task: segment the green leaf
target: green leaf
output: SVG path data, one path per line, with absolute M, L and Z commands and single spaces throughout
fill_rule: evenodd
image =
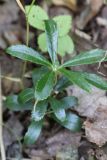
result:
M 27 14 L 28 12 L 28 21 L 31 26 L 40 30 L 45 30 L 44 20 L 47 20 L 48 19 L 48 15 L 47 14 L 41 7 L 36 5 L 37 6 L 34 5 L 31 9 L 29 13 L 29 10 L 31 6 L 26 6 L 26 9 L 25 7 Z
M 33 104 L 31 102 L 23 104 L 20 104 L 18 100 L 18 96 L 16 95 L 12 95 L 7 97 L 5 103 L 4 101 L 4 106 L 6 106 L 9 110 L 16 111 L 21 111 L 28 110 L 32 110 L 33 106 L 32 108 Z
M 41 79 L 41 75 L 42 76 L 48 72 L 50 70 L 46 67 L 43 67 L 42 65 L 42 67 L 34 69 L 32 73 L 32 78 L 34 86 L 35 86 L 39 79 Z
M 37 122 L 33 121 L 32 121 L 30 125 L 26 134 L 25 135 L 24 140 L 24 144 L 29 145 L 36 143 L 35 142 L 38 138 L 41 132 L 42 126 L 42 121 Z
M 53 89 L 54 85 L 55 77 L 55 73 L 53 72 L 48 72 L 43 76 L 41 78 L 36 85 L 35 92 L 35 98 L 39 100 L 43 100 L 48 98 L 46 97 L 49 97 Z
M 51 66 L 52 65 L 48 62 L 50 61 L 48 61 L 41 55 L 36 51 L 35 50 L 24 45 L 16 45 L 12 46 L 8 48 L 7 48 L 6 52 L 11 55 L 15 57 L 19 58 L 25 61 L 29 61 L 34 63 L 43 65 L 47 66 Z
M 74 44 L 70 36 L 68 35 L 63 36 L 65 37 L 59 37 L 58 42 L 58 54 L 62 56 L 65 56 L 66 53 L 70 54 L 73 53 L 74 49 Z
M 52 110 L 53 110 L 55 115 L 57 118 L 58 119 L 63 122 L 64 120 L 65 122 L 66 116 L 65 109 L 61 106 L 63 106 L 63 102 L 62 104 L 60 100 L 59 102 L 58 100 L 54 98 L 50 98 L 50 102 Z
M 71 21 L 72 22 L 71 16 L 67 15 L 60 15 L 62 16 L 57 16 L 52 19 L 57 23 L 59 34 L 59 36 L 66 36 L 64 35 L 68 34 L 69 30 L 70 31 L 72 23 L 71 25 Z
M 18 101 L 23 104 L 31 100 L 32 99 L 34 99 L 34 89 L 32 88 L 27 88 L 23 90 L 18 96 Z
M 84 79 L 85 77 L 87 81 L 98 88 L 105 90 L 107 90 L 107 81 L 106 81 L 99 76 L 95 74 L 88 73 L 84 72 L 85 73 L 81 72 L 83 73 L 80 72 L 80 75 L 81 73 L 84 77 Z
M 38 38 L 38 42 L 39 48 L 40 48 L 42 52 L 47 52 L 47 48 L 46 39 L 46 33 L 43 33 L 39 35 Z
M 43 118 L 45 115 L 47 108 L 48 104 L 46 100 L 44 101 L 40 101 L 42 102 L 37 103 L 37 105 L 35 109 L 36 110 L 32 112 L 32 119 L 35 121 L 40 121 L 42 118 L 43 120 Z
M 83 75 L 82 75 L 78 72 L 66 70 L 67 69 L 62 68 L 61 70 L 60 68 L 60 72 L 66 77 L 73 83 L 77 85 L 81 88 L 89 92 L 90 92 L 91 88 L 91 86 L 88 82 L 84 77 Z
M 58 54 L 62 56 L 64 56 L 67 52 L 69 54 L 73 53 L 74 49 L 74 44 L 71 38 L 69 37 L 71 36 L 66 35 L 63 37 L 58 37 Z M 39 35 L 38 39 L 38 43 L 39 47 L 42 51 L 43 52 L 47 52 L 46 39 L 46 35 L 47 34 L 43 33 Z
M 80 117 L 70 112 L 68 112 L 66 116 L 66 120 L 63 122 L 57 120 L 60 124 L 61 125 L 66 128 L 74 132 L 77 132 L 81 130 L 82 124 L 81 119 L 79 118 Z
M 72 85 L 72 82 L 67 79 L 69 78 L 64 77 L 63 75 L 57 82 L 55 86 L 54 90 L 60 92 L 62 91 L 69 86 Z
M 64 97 L 64 98 L 60 100 L 62 104 L 62 108 L 67 109 L 71 108 L 77 105 L 78 103 L 78 99 L 76 97 L 72 96 L 66 96 L 68 97 Z
M 50 57 L 53 63 L 55 64 L 56 61 L 57 59 L 56 53 L 57 55 L 56 51 L 57 52 L 58 38 L 58 31 L 56 23 L 52 20 L 51 19 L 49 20 L 45 20 L 45 29 L 47 42 L 47 46 Z
M 107 56 L 106 58 L 105 55 L 106 53 L 106 51 L 101 49 L 95 49 L 90 51 L 82 53 L 81 53 L 70 60 L 66 62 L 62 65 L 62 67 L 77 66 L 78 65 L 91 64 L 99 62 L 103 59 L 103 61 L 107 61 Z M 105 58 L 104 60 L 104 56 Z

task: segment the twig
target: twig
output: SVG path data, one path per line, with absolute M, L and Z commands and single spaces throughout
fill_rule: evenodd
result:
M 75 28 L 74 33 L 80 37 L 90 41 L 91 40 L 91 36 L 90 36 L 87 34 L 77 29 L 76 30 Z
M 1 154 L 1 158 L 2 160 L 6 160 L 5 149 L 3 139 L 3 127 L 4 126 L 0 125 L 0 144 Z M 2 97 L 1 84 L 1 76 L 0 78 L 0 124 L 4 123 L 3 122 L 2 111 Z M 1 67 L 0 69 L 0 76 L 1 74 Z
M 105 19 L 101 17 L 97 17 L 96 19 L 97 23 L 101 26 L 107 27 L 107 19 Z

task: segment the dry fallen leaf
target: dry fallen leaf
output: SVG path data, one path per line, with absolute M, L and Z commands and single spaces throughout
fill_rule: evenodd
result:
M 67 89 L 68 95 L 71 95 L 72 94 L 78 98 L 78 101 L 79 105 L 76 109 L 79 113 L 82 116 L 87 117 L 91 119 L 94 118 L 94 114 L 97 109 L 97 108 L 105 106 L 107 106 L 107 100 L 106 91 L 98 89 L 98 88 L 93 87 L 91 93 L 89 93 L 83 90 L 76 86 L 72 86 L 74 87 L 71 87 Z
M 86 25 L 99 11 L 104 2 L 104 0 L 90 0 L 80 1 L 80 2 L 76 0 L 53 0 L 53 3 L 57 5 L 62 5 L 67 7 L 73 10 L 74 11 L 79 11 L 80 9 L 81 13 L 78 19 L 77 20 L 76 24 L 78 28 L 83 29 Z
M 72 89 L 72 94 L 77 97 L 78 97 L 79 103 L 79 105 L 77 109 L 76 109 L 79 113 L 82 116 L 87 117 L 87 119 L 84 123 L 86 136 L 89 141 L 94 143 L 100 146 L 104 145 L 107 141 L 107 100 L 106 91 L 104 91 L 94 87 L 93 88 L 91 93 L 88 93 L 79 88 L 75 86 L 73 86 L 68 90 L 68 94 L 70 95 Z
M 100 149 L 102 148 L 99 148 L 95 150 L 96 158 L 99 160 L 107 160 L 107 155 L 105 151 L 104 152 L 104 148 Z
M 59 5 L 61 5 L 66 6 L 75 11 L 77 10 L 76 0 L 52 0 L 54 4 Z
M 8 28 L 9 28 L 11 23 L 18 20 L 18 13 L 19 9 L 15 1 L 13 0 L 11 0 L 11 3 L 10 1 L 6 1 L 4 4 L 0 5 L 0 32 L 2 32 Z
M 105 106 L 101 106 L 98 108 L 97 109 L 94 114 L 93 119 L 92 121 L 88 120 L 86 120 L 85 124 L 84 122 L 85 128 L 86 135 L 88 140 L 96 144 L 101 147 L 102 146 L 107 142 L 107 102 Z
M 71 146 L 71 148 L 74 147 L 75 149 L 78 148 L 78 147 L 80 143 L 81 133 L 73 133 L 67 130 L 63 130 L 59 132 L 52 137 L 48 138 L 46 142 L 47 146 L 47 152 L 52 156 L 54 156 L 59 152 L 68 146 Z
M 5 123 L 4 132 L 3 138 L 4 138 L 5 147 L 7 150 L 8 145 L 9 146 L 16 141 L 17 141 L 17 138 L 21 139 L 23 128 L 22 124 L 21 124 L 17 118 L 13 115 L 11 115 L 10 119 Z

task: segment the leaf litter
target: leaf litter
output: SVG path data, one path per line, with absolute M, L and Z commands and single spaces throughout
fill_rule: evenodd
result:
M 87 118 L 85 122 L 84 123 L 85 133 L 87 138 L 90 142 L 94 143 L 99 146 L 101 147 L 102 146 L 107 142 L 107 100 L 106 91 L 103 91 L 97 88 L 93 87 L 91 94 L 84 91 L 75 86 L 72 87 L 68 89 L 68 93 L 69 95 L 72 90 L 72 95 L 78 97 L 78 104 L 79 104 L 76 110 L 79 114 L 80 115 Z

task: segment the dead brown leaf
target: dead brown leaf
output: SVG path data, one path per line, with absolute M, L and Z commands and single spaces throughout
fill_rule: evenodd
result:
M 48 138 L 46 142 L 46 143 L 48 147 L 47 146 L 47 151 L 51 156 L 55 155 L 62 150 L 62 149 L 68 147 L 66 146 L 71 146 L 72 149 L 72 147 L 74 148 L 78 148 L 80 142 L 81 134 L 82 133 L 73 133 L 67 130 L 63 130 L 59 132 L 52 137 Z
M 85 124 L 84 122 L 86 135 L 88 139 L 88 140 L 96 144 L 101 147 L 102 146 L 107 142 L 107 103 L 106 105 L 102 107 L 101 105 L 99 108 L 98 107 L 94 114 L 93 119 L 92 121 L 88 120 L 86 120 Z
M 82 90 L 75 86 L 67 93 L 71 94 L 70 93 L 72 89 L 72 94 L 77 97 L 78 97 L 79 103 L 79 105 L 77 109 L 76 109 L 79 113 L 82 116 L 87 117 L 87 119 L 84 124 L 85 128 L 85 130 L 86 136 L 89 141 L 94 143 L 98 145 L 99 146 L 103 146 L 107 141 L 107 99 L 106 92 L 97 88 L 93 88 L 91 93 L 88 93 Z
M 78 102 L 79 104 L 77 108 L 76 106 L 76 109 L 79 113 L 81 116 L 87 117 L 92 119 L 93 117 L 94 119 L 94 114 L 97 109 L 97 108 L 107 106 L 107 102 L 106 91 L 101 90 L 97 88 L 93 87 L 91 93 L 89 93 L 83 90 L 76 86 L 74 86 L 69 88 L 68 89 L 68 95 L 72 95 L 71 94 L 77 97 L 78 98 Z
M 95 155 L 96 153 L 96 158 L 99 160 L 107 160 L 107 155 L 104 150 L 105 149 L 96 149 L 95 153 L 96 151 Z
M 100 9 L 104 2 L 103 0 L 91 0 L 79 1 L 81 2 L 74 0 L 53 0 L 53 4 L 54 3 L 57 5 L 62 5 L 67 7 L 73 10 L 74 11 L 79 11 L 80 9 L 81 13 L 79 17 L 76 22 L 77 27 L 81 29 L 83 29 L 90 20 L 100 11 Z
M 20 38 L 21 32 L 23 32 L 24 32 L 24 29 L 23 31 L 22 30 L 19 24 L 19 18 L 18 11 L 19 13 L 19 8 L 15 0 L 5 0 L 5 2 L 4 3 L 0 5 L 0 48 L 4 49 L 10 45 L 17 44 L 21 43 L 20 42 Z M 22 34 L 25 35 L 25 33 Z

